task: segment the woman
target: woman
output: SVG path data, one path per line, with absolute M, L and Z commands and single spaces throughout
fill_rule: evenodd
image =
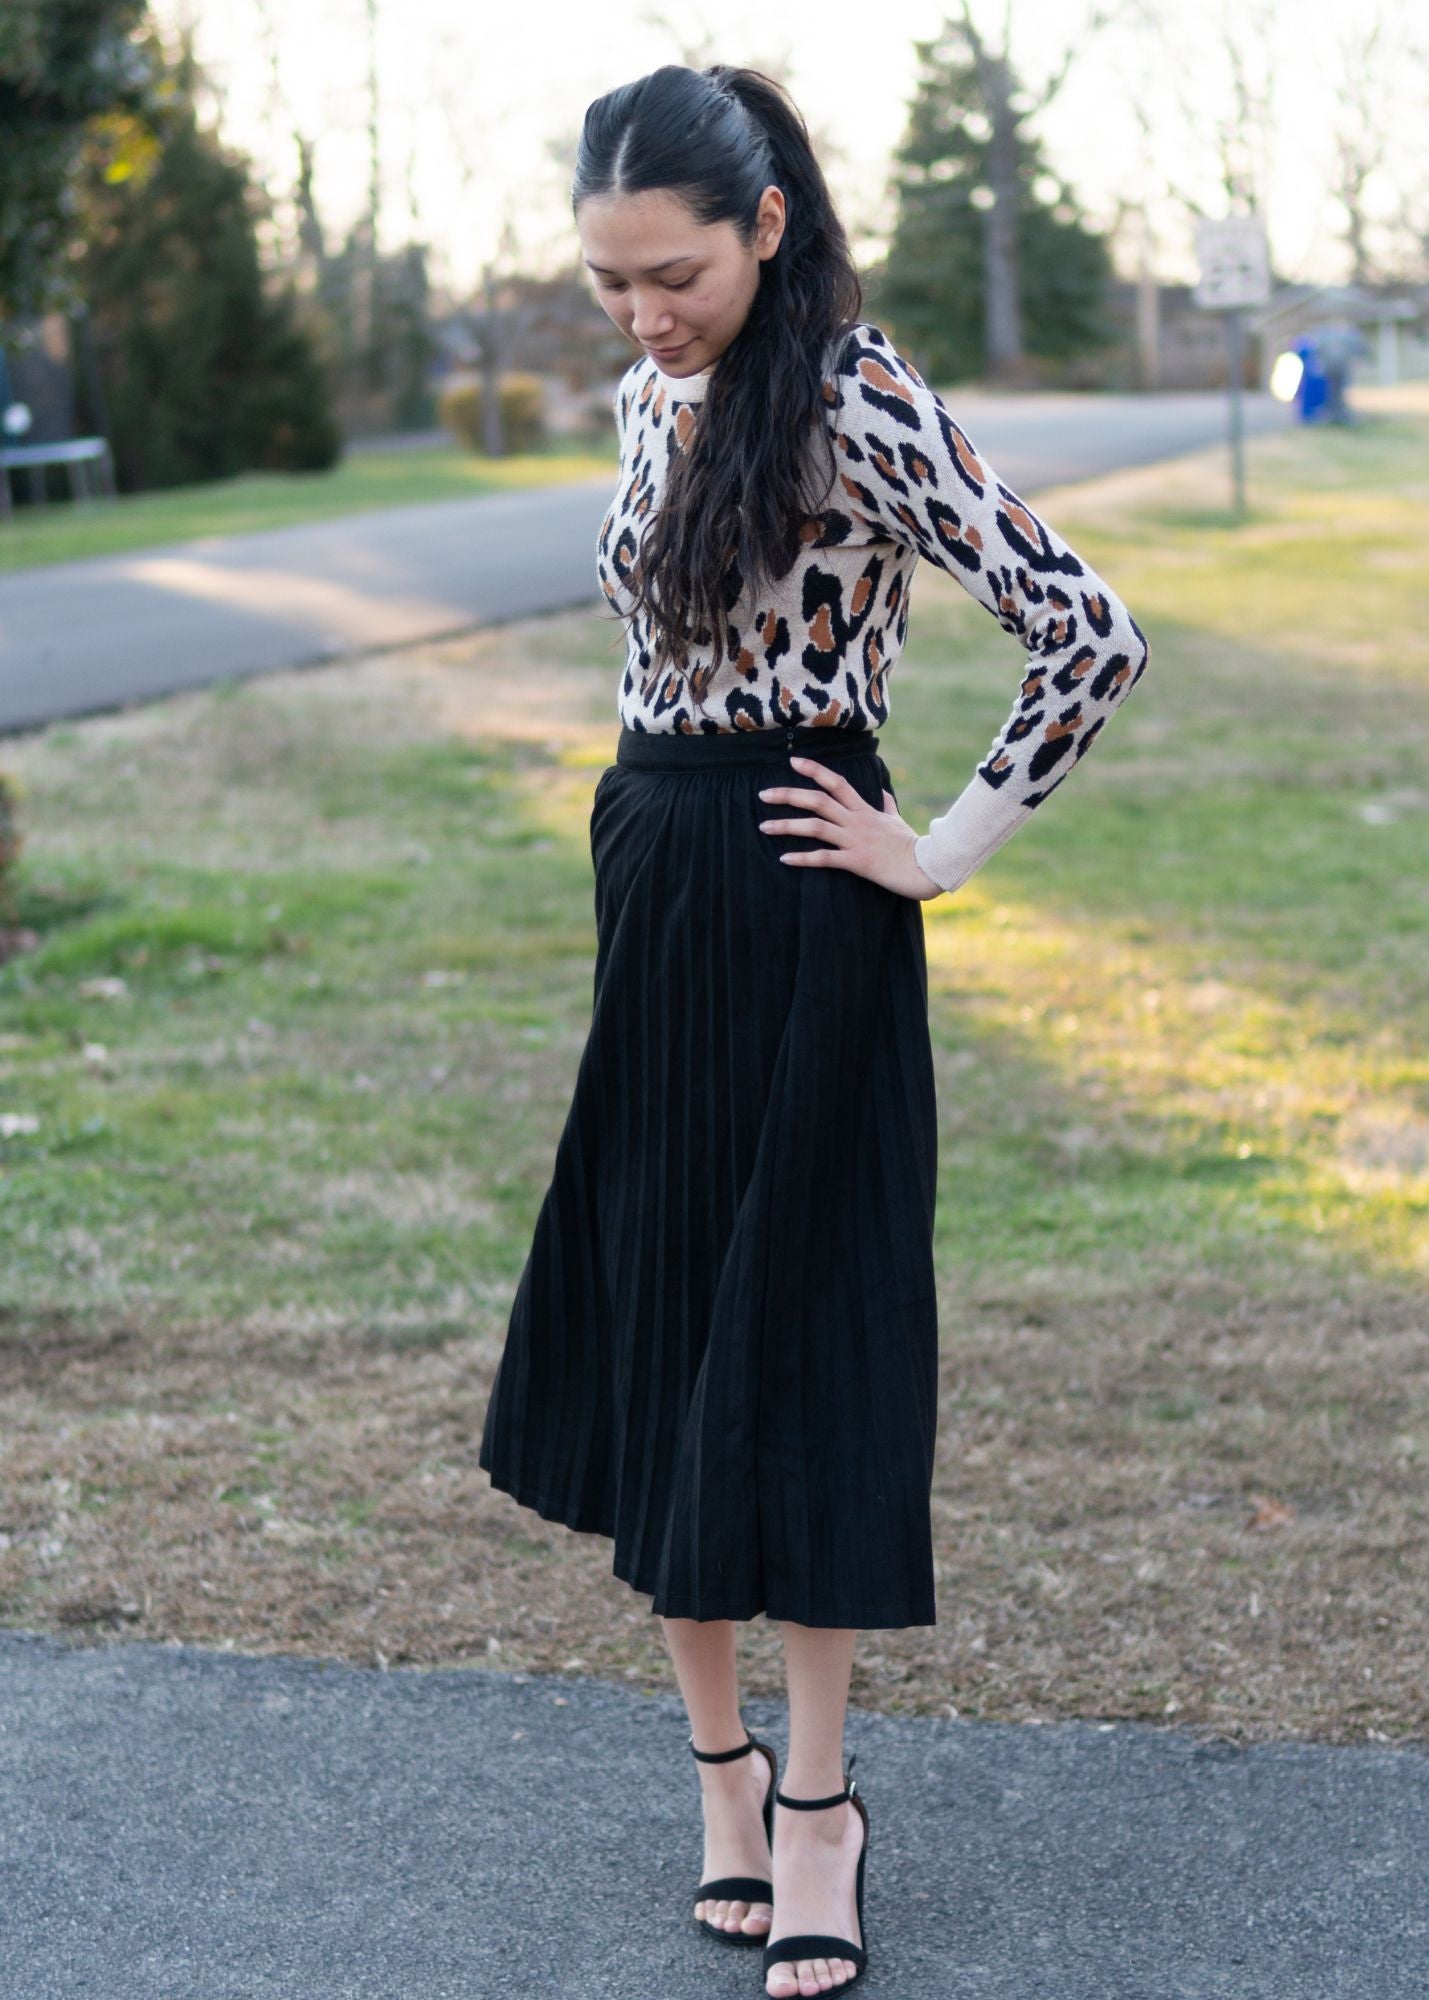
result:
M 617 758 L 598 779 L 591 816 L 597 938 L 592 1024 L 488 1407 L 479 1459 L 498 1487 L 550 1519 L 613 1538 L 613 1573 L 653 1599 L 689 1716 L 704 1805 L 704 1868 L 694 1915 L 710 1936 L 762 1945 L 766 1993 L 808 1995 L 851 1984 L 866 1966 L 861 1910 L 869 1814 L 843 1766 L 841 1738 L 857 1631 L 935 1623 L 930 1506 L 939 1359 L 933 1256 L 936 1122 L 921 901 L 956 890 L 1058 786 L 1144 670 L 1147 642 L 1111 589 L 1009 490 L 879 327 L 859 318 L 863 292 L 801 118 L 779 87 L 759 72 L 718 65 L 702 72 L 668 65 L 595 101 L 584 119 L 572 200 L 584 257 L 605 312 L 642 349 L 617 386 L 620 484 L 598 540 L 598 580 L 627 627 Z M 919 554 L 953 574 L 1032 656 L 1006 723 L 958 799 L 922 833 L 903 820 L 878 744 Z M 788 1672 L 790 1744 L 783 1788 L 773 1751 L 742 1728 L 734 1626 L 761 1613 L 780 1624 Z

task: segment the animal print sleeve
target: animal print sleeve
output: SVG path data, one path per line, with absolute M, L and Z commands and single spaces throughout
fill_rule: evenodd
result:
M 861 324 L 846 343 L 836 372 L 835 447 L 845 501 L 865 522 L 928 558 L 957 579 L 1032 656 L 1008 717 L 962 793 L 913 845 L 922 869 L 948 892 L 958 888 L 1016 831 L 1085 754 L 1148 664 L 1149 644 L 1126 607 L 1088 565 L 1003 482 L 935 394 L 878 328 Z

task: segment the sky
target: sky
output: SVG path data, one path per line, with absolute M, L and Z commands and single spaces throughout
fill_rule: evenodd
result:
M 766 0 L 654 6 L 647 0 L 535 0 L 525 6 L 466 0 L 150 0 L 161 26 L 188 20 L 220 101 L 223 136 L 248 154 L 275 197 L 290 188 L 295 174 L 294 124 L 316 140 L 318 209 L 335 238 L 366 205 L 366 7 L 376 6 L 383 189 L 379 234 L 385 250 L 415 235 L 431 244 L 434 276 L 459 296 L 476 284 L 488 259 L 549 272 L 579 257 L 567 190 L 584 107 L 606 90 L 668 61 L 782 66 L 859 257 L 877 254 L 890 221 L 886 184 L 918 70 L 914 40 L 932 38 L 954 8 L 938 0 Z M 1096 228 L 1110 228 L 1121 206 L 1147 203 L 1153 269 L 1166 282 L 1195 282 L 1194 203 L 1221 215 L 1213 126 L 1232 106 L 1224 24 L 1266 20 L 1265 52 L 1254 63 L 1269 95 L 1273 139 L 1264 149 L 1267 225 L 1276 273 L 1290 282 L 1337 283 L 1348 273 L 1337 205 L 1326 195 L 1333 147 L 1333 80 L 1346 66 L 1335 44 L 1347 11 L 1330 0 L 1208 0 L 1167 10 L 1170 39 L 1135 38 L 1122 27 L 1086 35 L 1094 0 L 973 0 L 974 20 L 993 43 L 1010 18 L 1012 57 L 1034 96 L 1073 47 L 1066 83 L 1032 126 Z M 1390 216 L 1410 186 L 1429 199 L 1429 145 L 1421 60 L 1388 60 L 1375 91 L 1376 122 L 1389 139 L 1390 162 L 1368 187 L 1370 211 Z M 1407 49 L 1417 29 L 1415 0 L 1382 0 L 1389 45 Z M 1134 223 L 1113 244 L 1118 269 L 1134 269 Z

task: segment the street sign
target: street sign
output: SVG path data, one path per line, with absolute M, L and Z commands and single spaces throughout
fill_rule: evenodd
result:
M 1267 239 L 1263 223 L 1256 215 L 1198 219 L 1195 235 L 1201 275 L 1192 295 L 1195 306 L 1223 312 L 1226 337 L 1234 506 L 1237 517 L 1245 517 L 1245 499 L 1242 398 L 1244 336 L 1242 310 L 1266 302 L 1271 293 Z
M 1196 225 L 1196 246 L 1201 275 L 1192 295 L 1195 306 L 1224 310 L 1242 308 L 1266 302 L 1271 293 L 1267 241 L 1263 222 L 1256 216 L 1238 216 L 1221 219 L 1201 218 Z

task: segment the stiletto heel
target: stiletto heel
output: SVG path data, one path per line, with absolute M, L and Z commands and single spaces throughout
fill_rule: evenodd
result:
M 688 1741 L 693 1754 L 701 1762 L 727 1762 L 745 1756 L 757 1748 L 765 1753 L 770 1765 L 770 1779 L 762 1810 L 766 1835 L 772 1846 L 774 1797 L 777 1789 L 778 1759 L 772 1746 L 746 1731 L 747 1739 L 744 1744 L 728 1751 L 708 1752 L 696 1749 L 692 1734 Z M 772 1905 L 773 1883 L 761 1878 L 730 1876 L 703 1882 L 697 1888 L 694 1900 L 742 1900 Z M 699 1916 L 696 1921 L 707 1934 L 726 1944 L 761 1945 L 767 1933 L 749 1933 L 742 1930 L 728 1931 Z
M 856 1881 L 856 1909 L 861 1943 L 828 1934 L 797 1934 L 770 1940 L 764 1945 L 762 1967 L 767 1989 L 767 1976 L 775 1964 L 815 1958 L 843 1958 L 857 1967 L 850 1977 L 828 1990 L 836 1994 L 853 1987 L 867 1967 L 866 1933 L 864 1927 L 864 1889 L 865 1863 L 870 1834 L 869 1814 L 851 1776 L 857 1752 L 850 1755 L 844 1779 L 845 1789 L 838 1794 L 811 1800 L 792 1798 L 775 1788 L 776 1802 L 802 1811 L 829 1808 L 846 1801 L 855 1807 L 863 1822 L 863 1840 L 858 1859 Z

